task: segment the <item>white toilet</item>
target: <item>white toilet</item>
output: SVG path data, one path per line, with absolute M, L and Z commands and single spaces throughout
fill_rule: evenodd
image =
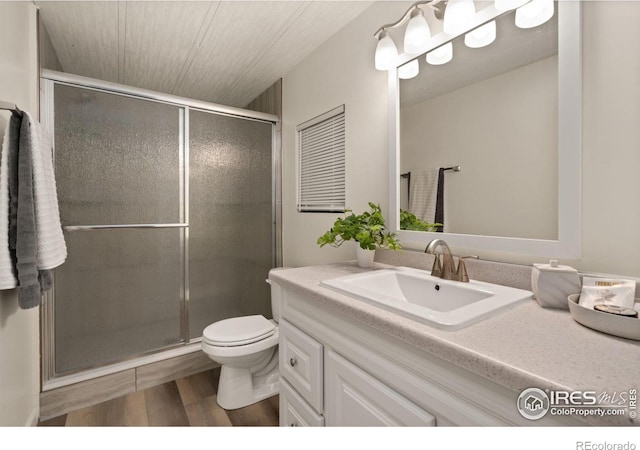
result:
M 217 394 L 217 402 L 222 408 L 230 410 L 244 407 L 279 393 L 278 352 L 278 321 L 280 317 L 279 298 L 272 287 L 272 311 L 274 320 L 269 320 L 261 315 L 244 316 L 222 320 L 207 326 L 203 332 L 202 349 L 209 357 L 221 365 L 221 371 Z

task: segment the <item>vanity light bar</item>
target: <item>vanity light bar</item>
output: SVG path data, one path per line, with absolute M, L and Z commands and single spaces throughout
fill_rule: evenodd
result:
M 479 48 L 491 44 L 496 38 L 495 16 L 485 23 L 475 24 L 478 18 L 474 0 L 432 0 L 415 2 L 397 22 L 381 26 L 373 35 L 378 41 L 375 54 L 375 67 L 379 70 L 391 70 L 398 66 L 398 49 L 388 30 L 400 27 L 408 22 L 404 37 L 404 53 L 420 55 L 430 48 L 431 31 L 422 6 L 432 11 L 436 20 L 443 20 L 443 33 L 452 37 L 466 32 L 465 43 L 469 48 Z M 518 28 L 532 28 L 543 24 L 553 16 L 555 8 L 554 0 L 495 0 L 495 10 L 502 12 L 516 9 L 515 23 Z M 427 62 L 431 64 L 444 64 L 453 58 L 450 40 L 427 54 Z M 406 69 L 401 78 L 410 78 L 416 75 L 414 67 Z

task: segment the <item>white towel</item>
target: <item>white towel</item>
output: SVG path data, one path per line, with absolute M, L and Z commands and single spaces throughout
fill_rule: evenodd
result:
M 412 170 L 410 178 L 409 210 L 418 218 L 429 223 L 435 223 L 436 206 L 437 200 L 439 168 L 429 170 Z
M 10 141 L 16 139 L 20 129 L 19 121 L 13 128 L 10 120 L 7 124 L 2 145 L 2 153 L 0 159 L 0 289 L 9 289 L 14 288 L 18 285 L 14 267 L 14 262 L 9 249 L 9 243 L 8 239 L 9 233 L 9 172 L 8 165 L 9 163 Z
M 37 121 L 32 118 L 30 114 L 25 112 L 23 120 L 29 120 L 32 146 L 33 184 L 37 238 L 37 269 L 42 270 L 52 269 L 60 265 L 66 260 L 67 250 L 61 226 L 53 164 L 53 146 L 51 137 Z

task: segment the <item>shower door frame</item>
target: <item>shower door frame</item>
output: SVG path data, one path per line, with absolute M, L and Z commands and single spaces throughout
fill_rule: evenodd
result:
M 182 228 L 180 260 L 183 270 L 181 285 L 180 343 L 124 358 L 120 360 L 97 364 L 56 374 L 55 369 L 55 276 L 52 288 L 44 294 L 40 315 L 42 392 L 67 385 L 199 350 L 200 337 L 192 338 L 189 334 L 189 222 L 190 179 L 189 116 L 191 110 L 272 124 L 271 156 L 272 164 L 272 267 L 282 267 L 281 198 L 281 140 L 275 125 L 281 120 L 275 115 L 197 100 L 45 69 L 41 73 L 40 94 L 40 113 L 42 125 L 55 138 L 54 95 L 55 85 L 58 84 L 174 106 L 179 108 L 179 119 L 180 223 L 72 226 L 64 227 L 65 231 L 81 232 L 85 230 L 106 229 L 161 228 Z M 55 162 L 55 147 L 53 154 Z

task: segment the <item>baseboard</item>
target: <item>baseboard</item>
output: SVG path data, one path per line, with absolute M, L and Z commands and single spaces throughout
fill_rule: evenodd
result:
M 28 427 L 32 427 L 37 426 L 38 422 L 39 414 L 39 408 L 40 407 L 36 406 L 31 411 L 24 426 Z

